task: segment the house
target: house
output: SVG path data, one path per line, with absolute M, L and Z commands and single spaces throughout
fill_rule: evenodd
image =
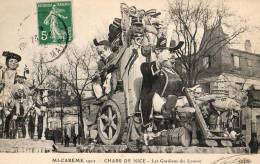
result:
M 254 53 L 252 52 L 250 40 L 246 40 L 244 44 L 244 50 L 235 49 L 230 47 L 230 45 L 226 45 L 222 47 L 219 51 L 212 50 L 210 55 L 206 55 L 200 62 L 201 66 L 205 67 L 205 71 L 201 74 L 199 78 L 198 83 L 202 85 L 204 90 L 212 93 L 216 93 L 226 95 L 233 98 L 238 98 L 242 90 L 250 90 L 251 87 L 254 86 L 254 90 L 260 90 L 260 54 Z M 257 133 L 258 140 L 260 140 L 260 106 L 250 105 L 242 110 L 242 116 L 241 121 L 242 133 L 246 134 L 246 139 L 248 143 L 250 139 L 252 131 Z M 225 34 L 220 26 L 218 30 L 216 30 L 218 36 L 222 34 L 225 38 Z
M 79 134 L 79 110 L 77 106 L 77 101 L 74 94 L 73 93 L 69 93 L 66 89 L 62 92 L 59 90 L 53 90 L 49 89 L 48 92 L 48 103 L 47 107 L 48 111 L 47 120 L 47 126 L 50 131 L 56 134 L 57 138 L 56 136 L 57 141 L 61 141 L 62 133 L 61 129 L 63 129 L 63 134 L 65 134 L 66 133 L 71 139 L 74 134 L 77 135 Z M 92 95 L 89 89 L 87 89 L 83 91 L 83 96 L 84 100 L 83 101 L 87 98 L 92 96 Z M 83 105 L 84 109 L 83 113 L 84 117 L 85 118 L 89 111 L 85 109 L 88 109 L 86 105 L 84 103 Z M 88 120 L 84 119 L 83 121 L 84 123 Z M 85 125 L 85 131 L 88 129 Z M 63 113 L 62 115 L 60 114 Z

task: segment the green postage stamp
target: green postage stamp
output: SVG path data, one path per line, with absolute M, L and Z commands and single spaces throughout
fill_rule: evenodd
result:
M 37 3 L 38 28 L 39 44 L 43 45 L 56 43 L 59 44 L 65 44 L 71 41 L 72 41 L 73 36 L 72 29 L 72 17 L 71 6 L 71 2 L 67 1 L 62 1 L 64 2 L 51 2 Z

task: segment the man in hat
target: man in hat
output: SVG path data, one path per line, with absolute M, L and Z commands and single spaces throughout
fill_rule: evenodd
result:
M 14 87 L 15 81 L 16 79 L 17 69 L 21 60 L 21 56 L 12 52 L 6 51 L 4 51 L 2 55 L 6 58 L 5 67 L 3 67 L 0 71 L 0 104 L 2 112 L 3 113 L 4 111 L 6 117 L 1 117 L 3 118 L 3 122 L 5 127 L 5 131 L 7 132 L 9 128 L 9 123 L 10 117 L 8 117 L 13 109 L 14 109 L 15 104 L 12 97 L 12 91 Z
M 131 23 L 131 25 L 129 30 L 127 34 L 126 35 L 127 40 L 128 44 L 135 45 L 136 45 L 140 46 L 142 43 L 145 31 L 145 27 L 143 21 L 143 17 L 132 16 L 130 17 Z
M 154 46 L 156 45 L 158 35 L 160 27 L 159 19 L 157 17 L 161 14 L 160 12 L 156 12 L 156 9 L 150 9 L 145 12 L 144 20 L 146 35 L 144 38 L 144 44 L 150 43 L 153 47 Z
M 99 57 L 99 59 L 97 63 L 98 71 L 102 73 L 100 73 L 101 82 L 103 83 L 105 81 L 106 77 L 106 72 L 104 71 L 103 70 L 106 65 L 108 62 L 108 58 L 112 52 L 111 52 L 110 48 L 110 44 L 109 41 L 105 40 L 99 41 L 99 42 L 95 39 L 94 38 L 93 42 L 96 47 L 97 53 Z
M 122 44 L 121 35 L 122 31 L 121 26 L 121 19 L 117 18 L 114 18 L 113 23 L 109 25 L 109 27 L 108 40 L 111 46 L 110 46 L 112 51 L 114 52 L 117 51 Z
M 176 73 L 172 70 L 172 66 L 173 66 L 171 62 L 172 54 L 170 54 L 169 49 L 166 45 L 166 38 L 159 38 L 155 49 L 155 53 L 157 57 L 156 61 L 152 62 L 143 63 L 141 66 L 141 71 L 143 75 L 143 82 L 141 92 L 140 100 L 141 106 L 141 110 L 143 117 L 143 121 L 144 125 L 147 129 L 148 135 L 151 130 L 151 119 L 154 112 L 160 113 L 166 118 L 172 118 L 172 112 L 175 107 L 177 99 L 181 92 L 182 86 L 181 82 L 178 79 Z M 175 47 L 170 47 L 171 48 L 177 48 Z M 182 46 L 176 47 L 178 48 Z
M 6 68 L 4 68 L 1 70 L 0 79 L 1 88 L 0 89 L 0 101 L 3 105 L 7 105 L 7 104 L 11 97 L 11 91 L 15 82 L 17 71 L 17 69 L 21 60 L 21 56 L 17 54 L 10 52 L 6 51 L 2 54 L 5 58 L 6 56 Z
M 154 50 L 154 52 L 156 55 L 156 66 L 160 67 L 158 68 L 163 68 L 170 69 L 172 71 L 173 64 L 174 62 L 174 58 L 173 53 L 177 50 L 181 48 L 184 43 L 185 42 L 180 41 L 177 46 L 175 42 L 173 39 L 170 43 L 170 47 L 166 47 L 167 41 L 165 37 L 159 37 L 156 46 Z M 157 69 L 157 72 L 161 71 L 159 70 L 161 69 Z M 156 74 L 156 72 L 152 72 L 155 74 Z
M 251 139 L 248 145 L 250 149 L 250 153 L 255 154 L 259 153 L 258 152 L 259 146 L 260 145 L 257 139 L 257 133 L 252 133 L 251 135 Z
M 112 52 L 110 47 L 110 43 L 106 40 L 104 40 L 99 42 L 98 43 L 96 39 L 94 39 L 94 45 L 97 46 L 97 51 L 100 57 L 100 59 L 98 63 L 98 69 L 100 73 L 100 77 L 101 81 L 100 80 L 96 81 L 96 84 L 94 88 L 93 89 L 97 91 L 99 90 L 100 91 L 94 94 L 99 98 L 105 96 L 101 94 L 100 89 L 102 85 L 103 91 L 103 92 L 105 95 L 109 95 L 113 94 L 113 91 L 115 91 L 117 84 L 117 71 L 114 69 L 117 68 L 112 65 L 110 67 L 106 68 L 106 67 L 111 60 L 113 60 L 114 56 L 115 56 L 115 52 Z M 100 87 L 98 86 L 99 84 L 100 86 Z

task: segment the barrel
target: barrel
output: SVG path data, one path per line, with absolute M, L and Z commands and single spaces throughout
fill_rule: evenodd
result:
M 190 132 L 185 128 L 183 127 L 179 127 L 177 128 L 168 130 L 168 143 L 169 145 L 182 146 L 188 147 L 190 145 L 191 141 L 191 136 Z
M 162 131 L 160 135 L 159 136 L 154 138 L 154 139 L 149 141 L 149 145 L 162 146 L 168 146 L 168 131 Z

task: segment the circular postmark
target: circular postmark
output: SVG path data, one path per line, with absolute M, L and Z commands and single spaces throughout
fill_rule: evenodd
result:
M 68 44 L 72 39 L 71 19 L 71 15 L 66 15 L 67 11 L 67 8 L 61 8 L 67 4 L 62 4 L 59 7 L 58 4 L 46 3 L 44 4 L 37 4 L 37 12 L 26 16 L 19 24 L 18 29 L 18 46 L 21 52 L 29 56 L 30 56 L 32 61 L 34 62 L 49 63 L 54 61 L 61 57 L 65 52 L 68 46 Z M 66 20 L 69 16 L 70 22 Z
M 25 17 L 19 25 L 18 30 L 18 44 L 19 50 L 28 55 L 32 57 L 32 61 L 36 62 L 49 63 L 54 61 L 61 57 L 67 49 L 69 37 L 68 32 L 66 25 L 62 19 L 57 16 L 56 15 L 58 21 L 59 20 L 63 26 L 65 33 L 65 38 L 64 43 L 40 44 L 39 41 L 39 37 L 38 33 L 45 30 L 43 29 L 45 28 L 33 26 L 32 24 L 35 20 L 37 14 L 35 13 Z M 48 35 L 50 34 L 45 34 Z

